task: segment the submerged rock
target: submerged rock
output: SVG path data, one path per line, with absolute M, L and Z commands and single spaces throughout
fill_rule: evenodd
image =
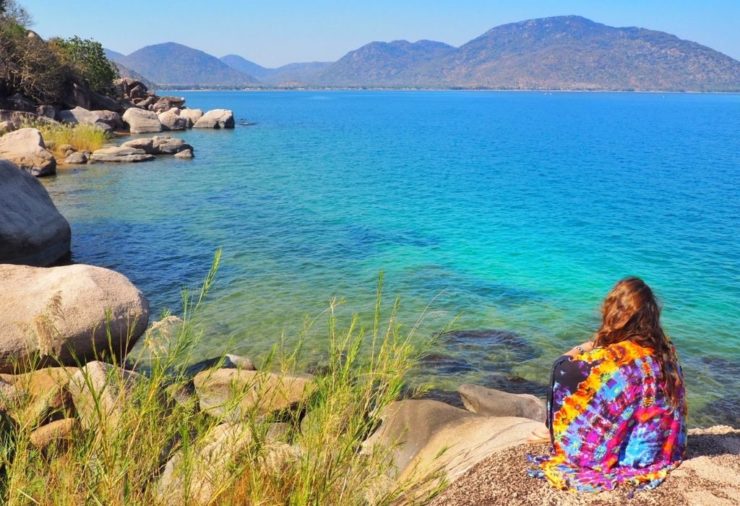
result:
M 0 300 L 0 372 L 9 372 L 41 366 L 50 361 L 71 365 L 112 354 L 119 358 L 123 358 L 146 328 L 149 314 L 148 302 L 141 293 L 125 276 L 112 270 L 81 264 L 46 268 L 11 265 L 0 265 L 0 293 L 5 294 Z
M 458 390 L 465 408 L 474 413 L 489 416 L 512 416 L 526 418 L 541 422 L 545 422 L 546 408 L 544 401 L 530 394 L 516 394 L 469 384 L 462 384 Z
M 51 152 L 47 149 L 40 132 L 34 128 L 23 128 L 12 132 L 8 133 L 0 137 L 0 158 L 4 158 L 14 163 L 24 170 L 35 176 L 44 176 L 56 173 L 56 161 Z
M 233 129 L 235 125 L 233 113 L 231 110 L 221 109 L 214 109 L 206 113 L 194 123 L 193 128 L 229 129 Z
M 6 160 L 0 160 L 0 237 L 0 263 L 46 266 L 53 264 L 69 254 L 70 250 L 71 230 L 68 222 L 57 210 L 43 185 L 32 176 Z M 8 292 L 0 292 L 5 294 L 2 298 L 6 298 Z

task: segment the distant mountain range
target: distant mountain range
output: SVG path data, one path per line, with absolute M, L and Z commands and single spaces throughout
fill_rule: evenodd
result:
M 501 25 L 457 48 L 441 42 L 424 40 L 412 43 L 407 41 L 373 42 L 348 53 L 336 62 L 295 63 L 276 68 L 266 68 L 237 55 L 227 55 L 220 59 L 174 42 L 145 47 L 127 56 L 108 50 L 109 57 L 128 71 L 144 76 L 162 87 L 209 87 L 232 88 L 263 87 L 424 87 L 435 88 L 496 89 L 702 91 L 740 91 L 740 62 L 708 47 L 662 32 L 633 27 L 615 28 L 577 16 L 559 16 Z

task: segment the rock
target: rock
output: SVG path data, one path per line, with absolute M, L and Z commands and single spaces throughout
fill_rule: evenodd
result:
M 145 110 L 150 110 L 152 106 L 156 103 L 157 98 L 154 96 L 148 96 L 143 99 L 135 99 L 134 102 L 138 108 Z
M 29 440 L 33 446 L 40 450 L 47 448 L 53 443 L 68 442 L 72 440 L 73 434 L 79 426 L 79 420 L 72 418 L 65 418 L 60 420 L 54 421 L 46 425 L 39 427 L 30 434 Z
M 406 400 L 393 403 L 386 408 L 381 417 L 383 421 L 379 429 L 363 445 L 363 453 L 376 451 L 389 452 L 392 462 L 391 478 L 395 478 L 397 483 L 424 480 L 411 494 L 416 497 L 422 497 L 441 480 L 452 482 L 480 461 L 494 452 L 525 442 L 535 430 L 542 430 L 543 424 L 531 420 L 514 417 L 489 417 L 477 415 L 433 400 Z
M 120 102 L 108 96 L 90 91 L 91 109 L 114 112 L 118 114 L 124 112 L 124 108 Z
M 0 160 L 0 236 L 0 263 L 21 264 L 40 266 L 48 266 L 70 254 L 71 229 L 68 222 L 57 210 L 43 185 L 32 176 L 6 160 Z
M 127 401 L 126 396 L 143 378 L 140 374 L 122 369 L 110 364 L 98 361 L 94 361 L 87 364 L 73 375 L 69 383 L 69 390 L 82 426 L 86 428 L 100 428 L 104 427 L 109 430 L 114 430 L 118 423 L 124 406 Z
M 123 121 L 129 125 L 129 129 L 132 134 L 158 132 L 162 131 L 162 126 L 158 118 L 156 113 L 137 108 L 128 108 L 123 116 Z
M 120 114 L 114 111 L 110 110 L 94 110 L 90 112 L 97 117 L 96 125 L 100 126 L 103 125 L 107 126 L 111 130 L 124 130 L 124 124 Z
M 203 111 L 200 109 L 181 109 L 180 113 L 180 117 L 186 118 L 188 121 L 188 128 L 191 128 L 203 115 Z
M 175 158 L 182 159 L 191 159 L 194 157 L 192 149 L 186 149 L 184 150 L 179 152 L 174 155 Z
M 26 97 L 19 93 L 15 93 L 6 99 L 6 100 L 12 108 L 14 110 L 28 112 L 36 112 L 36 106 L 34 101 Z
M 189 469 L 184 468 L 182 450 L 176 452 L 167 463 L 157 486 L 157 495 L 164 504 L 210 504 L 214 494 L 227 476 L 228 471 L 238 454 L 244 451 L 253 439 L 252 432 L 246 424 L 225 423 L 212 428 L 200 441 L 196 442 L 194 464 L 193 468 Z M 187 489 L 190 497 L 184 496 Z
M 0 121 L 0 136 L 1 136 L 15 129 L 12 123 L 8 121 Z
M 32 365 L 40 365 L 54 360 L 62 364 L 73 365 L 112 354 L 122 359 L 147 327 L 149 312 L 148 302 L 137 288 L 123 275 L 111 270 L 82 264 L 45 268 L 0 264 L 0 293 L 5 294 L 0 300 L 0 372 L 11 372 L 16 368 L 26 371 Z
M 21 426 L 34 427 L 44 423 L 52 417 L 61 413 L 68 413 L 71 403 L 67 387 L 71 377 L 78 369 L 70 367 L 52 367 L 13 376 L 5 376 L 17 393 L 21 394 L 21 398 L 17 399 L 14 406 L 7 411 Z
M 183 323 L 183 320 L 179 317 L 174 315 L 170 315 L 151 324 L 147 332 L 148 336 L 153 334 L 160 338 L 168 339 L 173 337 Z
M 66 157 L 76 151 L 74 147 L 72 145 L 68 144 L 62 144 L 57 147 L 57 148 L 59 152 L 64 153 Z
M 90 110 L 92 107 L 92 92 L 88 87 L 76 82 L 70 82 L 66 87 L 62 100 L 63 105 L 71 109 L 78 106 Z
M 175 154 L 187 150 L 194 149 L 182 139 L 169 136 L 155 136 L 150 138 L 144 138 L 134 139 L 126 142 L 121 145 L 122 148 L 127 148 L 140 149 L 149 154 L 155 155 L 164 154 Z
M 153 148 L 156 154 L 175 154 L 187 150 L 192 150 L 193 148 L 182 139 L 168 136 L 156 136 L 152 138 L 153 144 Z
M 464 384 L 459 387 L 458 392 L 466 409 L 474 413 L 489 416 L 512 416 L 526 418 L 544 423 L 546 416 L 546 406 L 544 401 L 530 394 L 515 394 L 471 384 Z
M 227 354 L 222 357 L 216 357 L 204 360 L 188 366 L 185 370 L 185 377 L 193 377 L 204 371 L 216 368 L 225 369 L 230 369 L 252 371 L 258 370 L 249 358 L 231 354 Z
M 58 122 L 44 116 L 40 116 L 32 112 L 27 112 L 14 110 L 0 109 L 0 122 L 7 122 L 9 126 L 8 131 L 16 130 L 27 124 L 31 124 L 35 122 L 56 123 Z
M 128 163 L 133 163 L 137 162 L 150 161 L 155 159 L 154 155 L 148 154 L 143 150 L 126 147 L 110 147 L 97 150 L 91 155 L 90 160 L 92 162 L 105 162 Z
M 185 104 L 185 99 L 181 97 L 166 96 L 164 97 L 158 98 L 156 102 L 152 105 L 151 109 L 156 112 L 160 113 L 161 112 L 167 111 L 173 108 L 180 108 Z
M 73 152 L 65 157 L 64 164 L 86 164 L 88 161 L 88 156 L 86 152 Z
M 56 106 L 51 105 L 39 105 L 36 109 L 36 115 L 41 116 L 54 120 L 57 114 Z
M 309 375 L 301 376 L 281 375 L 265 372 L 260 372 L 237 369 L 215 369 L 201 372 L 195 376 L 194 383 L 201 410 L 213 416 L 231 420 L 239 419 L 254 410 L 260 413 L 270 413 L 290 408 L 307 399 L 314 389 L 313 377 Z
M 220 109 L 214 109 L 206 113 L 194 123 L 193 128 L 208 128 L 219 129 L 223 128 L 230 129 L 234 129 L 235 124 L 232 110 Z
M 23 128 L 12 132 L 8 133 L 0 137 L 0 158 L 4 158 L 9 160 L 17 165 L 24 170 L 35 176 L 44 176 L 56 173 L 56 161 L 52 153 L 46 147 L 40 132 L 34 128 Z
M 170 109 L 159 114 L 158 117 L 162 124 L 163 130 L 186 130 L 188 127 L 188 119 L 179 116 L 179 109 L 175 108 Z

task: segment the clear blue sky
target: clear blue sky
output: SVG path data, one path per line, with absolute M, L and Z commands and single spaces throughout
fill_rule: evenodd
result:
M 17 0 L 34 16 L 34 29 L 44 37 L 77 35 L 98 40 L 106 47 L 127 54 L 145 45 L 174 41 L 220 56 L 236 53 L 265 66 L 276 66 L 297 61 L 336 60 L 348 51 L 374 40 L 432 39 L 458 46 L 499 24 L 555 15 L 576 14 L 613 26 L 637 26 L 664 31 L 701 43 L 740 59 L 740 0 L 511 0 L 507 2 L 494 0 L 375 0 L 371 1 L 331 0 Z

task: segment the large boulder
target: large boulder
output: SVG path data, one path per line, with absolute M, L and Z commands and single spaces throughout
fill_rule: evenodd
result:
M 490 417 L 482 416 L 432 400 L 405 400 L 390 404 L 381 415 L 383 421 L 380 427 L 363 445 L 363 452 L 388 452 L 392 464 L 389 475 L 398 484 L 421 483 L 410 494 L 415 497 L 421 497 L 441 481 L 453 481 L 492 453 L 527 441 L 536 431 L 542 430 L 543 424 L 527 419 L 515 417 Z M 383 490 L 375 492 L 382 496 Z M 385 485 L 392 487 L 392 482 Z
M 44 176 L 56 173 L 56 161 L 51 152 L 47 150 L 43 139 L 40 132 L 34 128 L 23 128 L 12 132 L 8 133 L 0 137 L 0 158 L 4 158 L 11 161 L 34 176 Z
M 90 112 L 92 112 L 97 118 L 96 124 L 99 126 L 105 125 L 111 130 L 121 130 L 125 127 L 122 119 L 119 113 L 114 111 L 108 110 L 94 110 Z
M 69 254 L 70 250 L 71 232 L 69 223 L 57 210 L 43 185 L 32 176 L 6 160 L 0 160 L 0 263 L 46 266 L 53 264 Z
M 103 162 L 126 163 L 133 163 L 154 160 L 154 156 L 145 152 L 144 150 L 127 147 L 110 147 L 97 150 L 93 152 L 89 159 L 90 162 Z
M 221 109 L 214 109 L 206 113 L 194 123 L 193 128 L 230 129 L 234 128 L 235 124 L 233 113 L 231 110 Z
M 187 108 L 185 109 L 181 109 L 180 113 L 180 117 L 186 118 L 188 122 L 188 128 L 191 128 L 203 115 L 203 111 L 200 109 L 191 109 Z
M 201 372 L 194 377 L 194 383 L 201 410 L 213 416 L 229 420 L 238 420 L 253 411 L 266 414 L 291 408 L 306 400 L 315 388 L 312 375 L 285 375 L 239 369 L 215 369 Z
M 163 126 L 163 130 L 170 130 L 174 131 L 181 130 L 185 130 L 189 127 L 189 123 L 188 119 L 179 115 L 179 109 L 173 108 L 159 114 L 158 117 Z
M 546 406 L 544 401 L 530 394 L 515 394 L 503 391 L 470 384 L 463 384 L 458 388 L 458 392 L 466 409 L 474 413 L 489 416 L 512 416 L 526 418 L 538 421 L 544 422 L 546 415 Z
M 96 358 L 114 355 L 122 359 L 146 328 L 149 315 L 149 304 L 142 294 L 125 276 L 112 270 L 81 264 L 48 268 L 40 268 L 2 264 L 0 268 L 0 326 L 0 372 L 22 371 L 50 363 L 73 365 Z
M 129 127 L 129 129 L 132 134 L 144 133 L 154 133 L 162 131 L 162 125 L 156 113 L 135 107 L 127 109 L 123 116 L 123 120 Z
M 56 117 L 62 122 L 70 124 L 83 124 L 92 125 L 107 131 L 117 130 L 123 128 L 123 123 L 119 114 L 113 111 L 107 110 L 99 110 L 91 111 L 78 106 L 73 109 L 60 111 Z

